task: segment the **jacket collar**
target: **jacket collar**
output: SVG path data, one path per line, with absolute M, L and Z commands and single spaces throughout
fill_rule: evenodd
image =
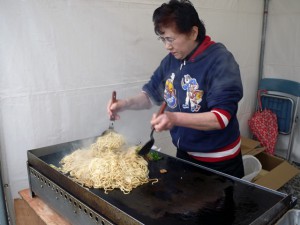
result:
M 210 46 L 216 42 L 212 41 L 210 37 L 209 36 L 205 36 L 205 38 L 202 43 L 197 45 L 195 49 L 193 50 L 192 51 L 185 59 L 187 61 L 192 61 L 192 63 L 195 59 L 195 57 L 199 55 L 203 52 Z

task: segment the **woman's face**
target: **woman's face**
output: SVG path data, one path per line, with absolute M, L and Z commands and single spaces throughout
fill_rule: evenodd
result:
M 170 27 L 166 27 L 161 29 L 162 33 L 163 33 L 160 37 L 160 38 L 164 44 L 166 49 L 177 59 L 179 60 L 183 60 L 197 45 L 198 44 L 196 40 L 198 33 L 198 29 L 197 27 L 193 27 L 192 31 L 188 34 L 182 34 L 177 32 L 174 28 Z

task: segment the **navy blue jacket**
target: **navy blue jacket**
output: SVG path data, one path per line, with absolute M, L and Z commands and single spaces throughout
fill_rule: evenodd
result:
M 175 112 L 198 113 L 214 111 L 220 112 L 227 116 L 228 120 L 220 130 L 204 131 L 175 126 L 170 131 L 173 143 L 178 149 L 189 152 L 211 152 L 218 151 L 225 148 L 235 142 L 240 137 L 239 124 L 236 116 L 238 108 L 238 103 L 243 96 L 243 91 L 239 67 L 232 54 L 226 48 L 222 43 L 214 43 L 207 48 L 202 52 L 192 57 L 187 61 L 182 61 L 175 58 L 172 54 L 168 54 L 163 60 L 152 76 L 149 82 L 143 86 L 143 91 L 147 93 L 152 101 L 157 105 L 161 104 L 164 99 L 168 104 L 168 110 Z

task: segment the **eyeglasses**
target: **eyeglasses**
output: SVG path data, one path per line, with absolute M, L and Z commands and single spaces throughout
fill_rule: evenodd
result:
M 160 41 L 162 41 L 165 45 L 166 43 L 172 45 L 173 43 L 176 39 L 177 38 L 167 37 L 163 37 L 159 36 L 158 39 Z

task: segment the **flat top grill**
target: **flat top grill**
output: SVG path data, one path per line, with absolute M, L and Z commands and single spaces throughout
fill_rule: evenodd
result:
M 79 147 L 83 142 L 71 142 L 67 143 L 28 151 L 28 161 L 29 165 L 36 169 L 53 181 L 65 189 L 92 208 L 104 215 L 116 223 L 120 222 L 120 217 L 125 216 L 139 222 L 139 224 L 173 225 L 216 224 L 228 225 L 237 224 L 241 225 L 245 224 L 270 224 L 284 213 L 295 204 L 295 200 L 291 196 L 267 189 L 248 182 L 213 171 L 207 169 L 167 155 L 159 153 L 163 158 L 162 160 L 149 162 L 149 166 L 150 178 L 158 178 L 160 182 L 153 184 L 151 183 L 145 184 L 134 189 L 127 195 L 117 189 L 105 194 L 103 189 L 87 189 L 71 180 L 67 175 L 63 174 L 49 166 L 49 163 L 59 167 L 59 162 L 63 157 Z M 118 214 L 116 218 L 103 208 L 111 209 L 117 208 Z M 166 169 L 167 173 L 161 174 L 159 169 Z

